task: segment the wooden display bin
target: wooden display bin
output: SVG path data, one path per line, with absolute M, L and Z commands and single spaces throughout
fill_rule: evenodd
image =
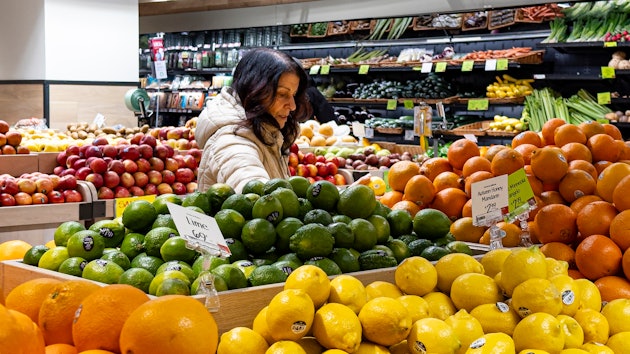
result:
M 54 169 L 57 165 L 57 160 L 58 152 L 41 152 L 37 153 L 38 161 L 38 171 L 44 173 L 49 174 L 53 174 Z
M 0 156 L 0 174 L 8 174 L 17 177 L 23 174 L 27 173 L 38 172 L 38 155 L 33 153 L 30 154 L 1 155 Z

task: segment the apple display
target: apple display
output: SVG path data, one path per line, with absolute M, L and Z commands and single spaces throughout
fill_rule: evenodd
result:
M 163 182 L 156 186 L 158 193 L 159 194 L 172 194 L 173 192 L 173 190 L 170 184 L 166 183 Z
M 173 193 L 174 193 L 178 195 L 183 195 L 187 193 L 186 185 L 180 182 L 174 182 L 172 185 Z
M 166 145 L 165 145 L 160 144 L 156 146 L 154 150 L 154 156 L 162 160 L 164 160 L 169 157 L 169 151 Z
M 106 172 L 108 168 L 108 165 L 103 158 L 94 158 L 89 164 L 90 169 L 95 173 L 102 174 Z
M 66 167 L 69 168 L 73 168 L 72 166 L 74 165 L 75 161 L 76 161 L 82 158 L 78 155 L 69 155 L 66 159 Z
M 64 175 L 66 176 L 61 176 L 59 180 L 58 189 L 61 190 L 76 189 L 77 187 L 77 178 L 73 175 Z
M 127 172 L 124 172 L 120 177 L 120 186 L 127 188 L 127 189 L 134 185 L 135 185 L 135 180 L 132 174 Z
M 81 180 L 85 180 L 88 174 L 92 173 L 92 170 L 88 167 L 82 167 L 78 169 L 77 168 L 75 175 L 77 179 Z
M 83 199 L 82 195 L 76 190 L 64 190 L 62 193 L 64 197 L 65 202 L 81 202 Z
M 135 185 L 141 188 L 145 186 L 149 183 L 149 179 L 147 174 L 143 172 L 138 171 L 133 174 L 133 177 L 135 181 Z
M 156 195 L 158 194 L 157 185 L 150 183 L 143 188 L 145 196 L 146 195 Z
M 163 160 L 157 157 L 152 157 L 148 160 L 151 166 L 151 170 L 154 170 L 159 172 L 165 169 L 165 164 Z
M 141 187 L 137 186 L 133 186 L 129 188 L 129 193 L 133 196 L 141 196 L 145 195 L 144 191 Z
M 147 172 L 148 180 L 149 180 L 149 184 L 158 185 L 161 183 L 163 178 L 161 172 L 156 170 L 151 170 Z
M 19 178 L 17 182 L 18 188 L 19 188 L 19 192 L 17 193 L 21 192 L 29 194 L 29 195 L 35 193 L 35 192 L 37 188 L 36 183 L 32 180 L 28 178 Z
M 152 146 L 150 147 L 155 148 L 157 144 L 157 142 L 156 138 L 152 135 L 148 134 L 143 134 L 145 135 L 141 138 L 139 143 L 142 145 L 146 144 L 147 145 Z
M 37 193 L 32 194 L 32 204 L 48 204 L 48 198 L 46 194 L 38 192 L 35 192 Z
M 96 173 L 91 173 L 86 176 L 85 181 L 90 182 L 94 185 L 96 189 L 98 189 L 104 185 L 104 180 L 103 175 Z
M 16 205 L 16 201 L 13 195 L 8 193 L 0 193 L 0 205 L 5 206 L 14 206 Z
M 87 167 L 85 163 L 86 160 L 82 158 L 78 158 L 80 159 L 75 160 L 72 165 L 71 167 L 75 169 L 76 170 L 78 170 L 83 167 Z
M 119 186 L 115 188 L 114 193 L 114 198 L 124 198 L 132 196 L 128 189 L 122 186 Z
M 23 192 L 19 192 L 14 195 L 14 197 L 16 201 L 16 205 L 32 205 L 33 203 L 32 197 L 30 193 Z
M 161 170 L 162 178 L 162 182 L 165 183 L 169 184 L 169 185 L 175 182 L 176 178 L 175 174 L 173 171 L 167 170 L 163 170 L 162 172 Z
M 139 150 L 137 145 L 129 145 L 124 147 L 120 152 L 119 150 L 119 157 L 124 160 L 130 160 L 134 161 L 141 157 L 140 156 L 140 150 Z
M 99 189 L 97 195 L 98 199 L 112 199 L 114 198 L 114 194 L 113 190 L 105 186 L 104 186 L 100 188 Z
M 104 186 L 110 189 L 114 188 L 120 184 L 120 177 L 116 172 L 112 171 L 106 171 L 103 175 L 103 182 Z
M 178 171 L 176 170 L 180 168 L 178 161 L 174 158 L 166 158 L 165 163 L 165 169 L 170 171 L 173 172 Z
M 112 158 L 112 159 L 116 158 L 118 154 L 118 150 L 115 146 L 111 145 L 107 144 L 109 145 L 102 145 L 102 152 L 103 156 Z
M 134 173 L 138 171 L 138 166 L 134 160 L 128 159 L 124 159 L 123 162 L 125 172 L 133 174 Z
M 112 171 L 120 175 L 125 172 L 125 167 L 122 161 L 118 160 L 112 160 L 108 165 L 108 170 L 111 171 Z
M 138 146 L 138 148 L 140 153 L 140 157 L 148 160 L 149 158 L 153 157 L 154 153 L 154 151 L 153 147 L 147 144 L 142 144 Z
M 86 159 L 92 157 L 97 157 L 101 158 L 103 155 L 101 149 L 97 146 L 93 145 L 89 145 L 85 151 L 85 157 Z
M 61 191 L 57 191 L 56 190 L 49 192 L 47 196 L 48 196 L 49 203 L 64 203 L 65 201 L 63 194 Z
M 176 180 L 181 183 L 186 184 L 193 181 L 195 177 L 193 172 L 191 169 L 187 168 L 179 168 L 176 172 Z

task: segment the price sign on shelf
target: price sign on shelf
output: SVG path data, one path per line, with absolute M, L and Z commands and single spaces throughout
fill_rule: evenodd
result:
M 433 67 L 433 63 L 431 62 L 424 62 L 426 63 L 422 63 L 421 72 L 424 73 L 429 73 L 431 72 Z
M 388 99 L 386 109 L 389 110 L 396 110 L 397 106 L 397 102 L 398 103 L 396 99 Z
M 145 200 L 151 203 L 155 200 L 156 196 L 157 195 L 146 195 L 144 196 L 138 196 L 121 198 L 117 198 L 114 200 L 115 204 L 115 213 L 116 217 L 121 217 L 124 210 L 131 202 L 138 200 Z
M 488 99 L 470 99 L 467 105 L 467 109 L 473 111 L 488 110 L 489 103 Z
M 405 99 L 403 102 L 405 110 L 406 109 L 412 109 L 414 108 L 414 104 L 413 100 L 409 99 Z
M 370 66 L 366 64 L 363 64 L 359 66 L 359 70 L 358 73 L 361 74 L 365 75 L 366 74 L 369 72 Z
M 485 71 L 493 71 L 497 70 L 497 60 L 495 59 L 487 59 L 485 62 Z
M 473 70 L 474 64 L 474 60 L 465 60 L 462 64 L 461 71 L 464 72 L 469 72 Z
M 168 76 L 166 64 L 166 61 L 162 60 L 158 61 L 154 61 L 155 77 L 158 79 L 166 79 Z
M 320 70 L 320 74 L 323 75 L 328 75 L 330 72 L 330 65 L 322 65 Z
M 515 219 L 522 213 L 529 210 L 530 206 L 535 204 L 534 194 L 524 169 L 521 168 L 508 176 L 508 189 L 509 193 L 508 197 L 509 203 L 509 213 L 510 211 L 509 219 Z
M 320 70 L 320 65 L 314 65 L 310 67 L 309 74 L 311 75 L 317 75 Z
M 618 45 L 618 43 L 614 41 L 610 42 L 604 42 L 604 47 L 617 47 Z
M 437 62 L 435 66 L 435 72 L 444 72 L 446 71 L 447 63 L 442 61 L 443 62 Z
M 600 92 L 602 93 L 597 93 L 597 98 L 598 104 L 602 105 L 611 103 L 611 93 L 609 92 Z
M 496 70 L 499 71 L 503 71 L 508 69 L 508 59 L 503 58 L 497 60 Z
M 615 69 L 611 67 L 605 66 L 603 67 L 601 67 L 601 77 L 605 79 L 611 79 L 616 77 L 615 73 Z
M 508 191 L 508 175 L 501 175 L 492 178 L 473 183 L 471 186 L 472 211 L 473 223 L 476 226 L 485 226 L 491 223 L 500 221 L 504 215 L 508 213 L 509 208 Z
M 231 252 L 214 218 L 207 215 L 173 203 L 167 203 L 167 206 L 179 233 L 181 237 L 185 239 L 192 246 L 201 248 L 211 254 L 219 253 L 223 256 L 230 256 Z

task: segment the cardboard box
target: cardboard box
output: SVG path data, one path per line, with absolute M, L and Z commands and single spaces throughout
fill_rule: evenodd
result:
M 37 154 L 30 153 L 32 154 L 0 155 L 0 174 L 9 174 L 15 177 L 17 177 L 25 173 L 30 173 L 38 171 L 38 158 Z

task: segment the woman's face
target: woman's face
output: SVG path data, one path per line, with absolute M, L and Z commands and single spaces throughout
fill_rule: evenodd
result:
M 287 72 L 280 76 L 274 100 L 268 109 L 268 113 L 275 118 L 281 128 L 283 128 L 286 123 L 291 112 L 296 109 L 295 98 L 299 85 L 300 77 L 293 73 Z

